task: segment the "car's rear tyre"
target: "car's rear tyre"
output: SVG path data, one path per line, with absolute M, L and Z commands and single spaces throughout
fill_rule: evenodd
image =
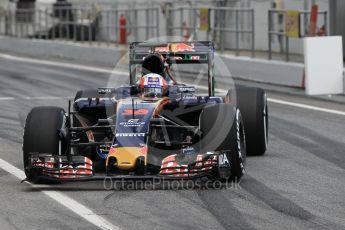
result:
M 202 133 L 201 148 L 202 152 L 223 151 L 227 151 L 227 159 L 230 159 L 230 180 L 238 182 L 243 175 L 246 157 L 245 133 L 241 113 L 239 109 L 228 104 L 218 104 L 213 106 L 208 106 L 204 108 L 200 116 L 200 129 Z
M 36 107 L 31 110 L 27 117 L 24 130 L 23 143 L 23 156 L 24 168 L 26 176 L 28 181 L 33 182 L 37 182 L 37 171 L 33 171 L 28 169 L 29 163 L 29 153 L 44 153 L 56 155 L 65 155 L 67 150 L 67 144 L 65 139 L 62 135 L 66 135 L 68 126 L 66 117 L 64 109 L 56 107 Z
M 242 115 L 245 129 L 247 148 L 247 155 L 255 155 L 257 156 L 262 155 L 266 152 L 268 141 L 268 117 L 267 98 L 264 90 L 260 88 L 255 88 L 245 87 L 243 88 L 238 88 L 236 91 L 237 102 L 237 106 L 240 110 Z

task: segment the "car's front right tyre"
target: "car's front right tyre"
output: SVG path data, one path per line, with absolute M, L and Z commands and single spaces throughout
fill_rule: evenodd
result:
M 67 144 L 65 139 L 61 136 L 61 132 L 67 131 L 68 121 L 64 109 L 57 107 L 36 107 L 31 110 L 28 115 L 25 123 L 23 141 L 23 154 L 24 170 L 28 181 L 33 182 L 37 182 L 38 174 L 37 170 L 31 170 L 29 166 L 30 166 L 30 153 L 42 153 L 56 155 L 65 155 L 67 150 Z
M 244 174 L 244 170 L 246 158 L 246 147 L 244 127 L 240 110 L 237 108 L 229 104 L 218 104 L 210 106 L 206 106 L 203 110 L 200 116 L 200 129 L 202 133 L 201 148 L 202 152 L 213 152 L 218 151 L 219 154 L 226 154 L 221 156 L 223 160 L 228 162 L 230 167 L 229 180 L 238 182 Z M 224 158 L 225 155 L 226 160 Z

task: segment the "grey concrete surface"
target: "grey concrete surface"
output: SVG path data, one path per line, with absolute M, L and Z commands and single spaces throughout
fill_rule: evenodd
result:
M 126 52 L 128 50 L 121 48 L 113 48 L 90 46 L 86 43 L 82 44 L 69 43 L 60 41 L 36 40 L 21 39 L 5 37 L 0 37 L 0 51 L 4 52 L 8 52 L 43 58 L 62 58 L 66 60 L 70 60 L 113 67 Z M 259 59 L 244 57 L 238 57 L 231 55 L 221 54 L 217 54 L 222 62 L 230 69 L 234 77 L 242 79 L 288 86 L 301 87 L 304 68 L 304 65 L 299 63 L 289 63 L 282 61 L 270 61 Z M 181 68 L 192 71 L 189 67 Z
M 345 154 L 345 117 L 301 108 L 269 103 L 269 147 L 265 156 L 247 158 L 247 172 L 239 187 L 220 190 L 128 190 L 105 191 L 101 183 L 81 183 L 52 185 L 41 189 L 59 191 L 81 203 L 114 224 L 124 229 L 341 229 L 345 229 Z M 23 127 L 26 115 L 32 107 L 42 105 L 67 106 L 66 97 L 73 97 L 78 89 L 108 85 L 109 74 L 47 65 L 23 62 L 0 58 L 0 158 L 19 168 L 23 168 L 21 151 Z M 0 229 L 95 229 L 95 227 L 46 196 L 39 190 L 34 190 L 26 184 L 21 184 L 17 178 L 0 169 Z M 277 99 L 314 105 L 320 107 L 345 111 L 343 105 L 297 95 L 279 94 L 270 91 L 267 96 Z M 114 77 L 122 78 L 126 76 L 119 75 Z
M 70 60 L 81 61 L 86 63 L 90 63 L 97 64 L 105 66 L 112 66 L 117 63 L 122 54 L 119 49 L 115 48 L 101 47 L 93 47 L 83 43 L 79 44 L 63 42 L 58 41 L 54 42 L 47 40 L 32 40 L 15 38 L 7 37 L 0 37 L 0 51 L 7 52 L 11 52 L 23 55 L 38 57 L 42 59 L 47 58 L 61 58 L 66 60 Z M 125 49 L 124 53 L 127 51 Z
M 238 57 L 227 55 L 221 55 L 222 58 L 235 77 L 241 79 L 273 84 L 292 87 L 301 87 L 302 83 L 304 68 L 304 64 L 298 63 L 290 63 L 282 61 L 270 61 L 266 60 L 249 58 L 243 57 Z

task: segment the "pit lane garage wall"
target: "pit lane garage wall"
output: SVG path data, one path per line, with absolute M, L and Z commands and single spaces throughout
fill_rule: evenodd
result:
M 29 40 L 4 37 L 0 37 L 0 52 L 16 53 L 17 54 L 40 58 L 58 58 L 65 59 L 67 62 L 71 60 L 90 64 L 111 67 L 113 67 L 127 51 L 126 48 L 114 48 L 96 47 L 80 44 L 75 44 L 55 41 Z M 304 64 L 296 63 L 277 61 L 271 61 L 260 59 L 242 57 L 238 57 L 226 54 L 220 55 L 220 56 L 224 62 L 229 68 L 234 78 L 274 84 L 293 87 L 302 87 L 303 78 Z M 127 69 L 124 65 L 124 70 L 127 71 Z

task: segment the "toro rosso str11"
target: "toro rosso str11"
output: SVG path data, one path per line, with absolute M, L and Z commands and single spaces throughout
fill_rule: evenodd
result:
M 258 88 L 237 88 L 229 90 L 226 96 L 219 97 L 214 95 L 214 85 L 215 79 L 213 75 L 214 57 L 214 48 L 211 42 L 187 42 L 183 43 L 131 43 L 130 48 L 130 84 L 114 88 L 103 88 L 79 91 L 72 102 L 69 102 L 68 112 L 58 107 L 34 107 L 27 116 L 24 133 L 23 148 L 24 168 L 29 182 L 64 181 L 78 181 L 97 180 L 106 178 L 123 179 L 129 178 L 144 179 L 148 178 L 191 179 L 205 177 L 212 179 L 239 180 L 243 174 L 247 155 L 264 155 L 267 146 L 268 120 L 266 97 L 265 92 Z M 208 65 L 208 95 L 196 95 L 195 87 L 177 82 L 171 74 L 170 65 L 199 64 Z M 137 75 L 138 65 L 141 69 Z

